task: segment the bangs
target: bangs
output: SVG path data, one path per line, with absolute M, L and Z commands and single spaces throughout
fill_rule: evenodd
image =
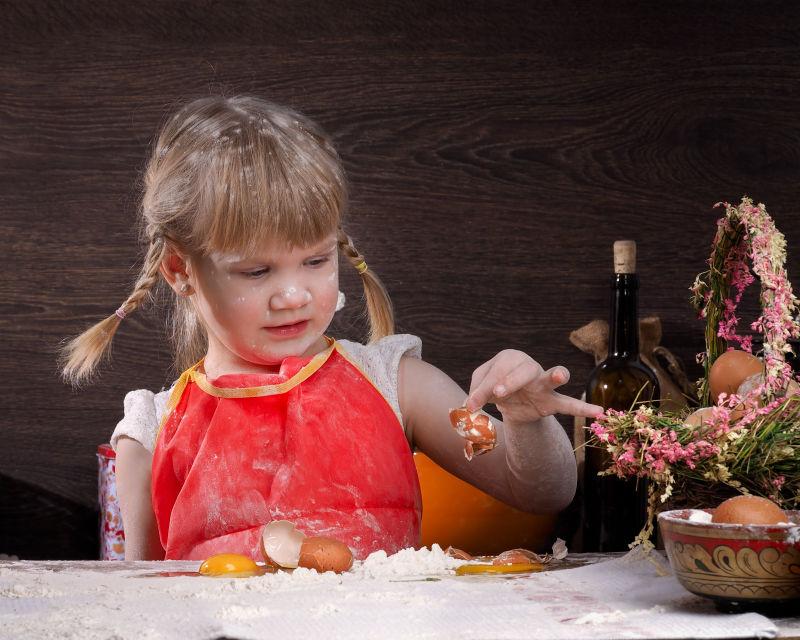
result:
M 338 155 L 324 140 L 303 127 L 295 120 L 288 127 L 264 119 L 250 118 L 214 136 L 198 168 L 197 219 L 192 234 L 200 251 L 206 255 L 215 252 L 233 252 L 252 256 L 265 242 L 282 241 L 290 245 L 304 247 L 317 243 L 336 230 L 340 223 L 347 200 L 346 184 Z

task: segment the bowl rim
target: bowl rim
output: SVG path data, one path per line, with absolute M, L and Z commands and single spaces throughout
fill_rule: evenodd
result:
M 800 530 L 800 510 L 784 510 L 790 520 L 784 523 L 760 524 L 719 523 L 700 521 L 693 521 L 689 519 L 690 513 L 698 511 L 713 514 L 713 508 L 685 508 L 663 511 L 657 514 L 657 522 L 676 523 L 692 527 L 701 527 L 705 529 L 709 528 L 720 531 L 737 530 L 744 528 L 762 532 L 775 531 L 788 532 L 796 529 Z

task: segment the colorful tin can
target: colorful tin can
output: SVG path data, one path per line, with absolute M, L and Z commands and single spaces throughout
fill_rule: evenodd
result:
M 124 560 L 125 544 L 125 538 L 116 487 L 115 464 L 115 453 L 109 444 L 98 445 L 97 454 L 99 466 L 98 489 L 98 496 L 100 515 L 100 560 Z

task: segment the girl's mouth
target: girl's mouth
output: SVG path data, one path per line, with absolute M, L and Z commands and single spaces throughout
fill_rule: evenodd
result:
M 299 334 L 305 331 L 309 323 L 309 320 L 304 320 L 295 323 L 270 327 L 264 327 L 272 336 L 280 338 L 281 337 L 291 337 Z

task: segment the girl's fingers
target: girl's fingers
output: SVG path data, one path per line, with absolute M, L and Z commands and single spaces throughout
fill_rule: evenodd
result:
M 555 409 L 554 413 L 590 418 L 594 418 L 598 417 L 604 413 L 604 409 L 598 405 L 590 404 L 578 399 L 567 396 L 562 394 L 556 393 L 557 399 L 555 405 Z
M 503 398 L 517 391 L 537 378 L 542 370 L 532 359 L 519 364 L 503 377 L 498 379 L 492 390 L 493 395 L 498 398 Z
M 545 372 L 545 376 L 552 388 L 556 388 L 565 384 L 570 380 L 570 374 L 569 370 L 562 366 L 558 365 L 553 367 Z
M 495 387 L 512 371 L 519 365 L 519 359 L 512 357 L 500 357 L 503 352 L 487 363 L 491 365 L 483 378 L 469 394 L 466 405 L 470 411 L 476 411 L 491 400 L 495 393 Z
M 496 380 L 496 376 L 493 372 L 493 366 L 484 376 L 474 389 L 471 389 L 466 401 L 466 406 L 469 411 L 473 412 L 478 410 L 490 401 L 492 395 L 492 391 Z
M 475 370 L 472 375 L 469 392 L 468 396 L 473 393 L 485 378 L 494 363 L 494 357 L 492 359 L 484 363 L 477 368 Z

